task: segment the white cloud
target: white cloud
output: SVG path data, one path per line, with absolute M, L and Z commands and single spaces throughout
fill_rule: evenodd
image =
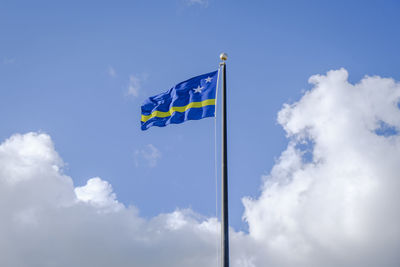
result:
M 158 161 L 162 156 L 162 154 L 158 148 L 157 148 L 152 144 L 148 144 L 145 148 L 141 149 L 135 150 L 135 165 L 138 167 L 140 164 L 140 159 L 144 159 L 148 166 L 150 167 L 154 167 L 156 166 Z
M 399 266 L 400 260 L 398 253 L 400 246 L 400 195 L 398 191 L 400 187 L 400 136 L 394 134 L 386 136 L 375 133 L 382 122 L 400 130 L 400 111 L 398 105 L 400 98 L 400 85 L 391 79 L 376 77 L 366 77 L 354 85 L 347 81 L 348 75 L 345 69 L 330 71 L 325 75 L 314 75 L 309 80 L 315 87 L 305 94 L 299 102 L 291 105 L 284 105 L 278 116 L 278 121 L 284 128 L 290 139 L 288 147 L 282 154 L 269 176 L 264 177 L 263 192 L 257 200 L 243 199 L 246 209 L 244 217 L 249 222 L 250 236 L 258 241 L 268 254 L 265 261 L 273 260 L 278 266 Z M 304 159 L 301 145 L 306 140 L 312 153 L 312 161 Z
M 293 105 L 284 105 L 278 116 L 278 121 L 284 128 L 290 140 L 288 146 L 264 181 L 260 197 L 256 199 L 244 198 L 245 210 L 244 218 L 249 222 L 249 234 L 231 231 L 231 262 L 233 267 L 278 266 L 290 267 L 294 266 L 307 267 L 331 266 L 396 267 L 400 264 L 398 253 L 400 246 L 400 196 L 398 192 L 400 187 L 400 138 L 398 134 L 400 127 L 400 85 L 391 79 L 376 77 L 366 77 L 356 84 L 347 82 L 347 72 L 343 69 L 311 77 L 314 88 Z M 149 219 L 140 218 L 135 207 L 126 207 L 118 202 L 110 184 L 98 177 L 90 179 L 85 186 L 74 188 L 71 178 L 62 173 L 63 162 L 55 150 L 50 137 L 45 134 L 30 133 L 23 135 L 15 134 L 0 145 L 0 261 L 0 266 L 18 267 L 33 266 L 155 266 L 176 267 L 217 265 L 216 254 L 219 225 L 215 218 L 203 218 L 190 210 L 178 210 Z M 305 159 L 304 148 L 311 151 L 311 156 Z M 152 155 L 151 145 L 145 149 Z
M 112 186 L 107 181 L 103 181 L 100 177 L 96 177 L 88 180 L 86 185 L 81 187 L 76 187 L 75 192 L 78 200 L 94 205 L 94 206 L 106 211 L 109 210 L 116 211 L 122 209 L 123 205 L 116 200 L 116 196 L 113 192 Z
M 215 248 L 217 221 L 213 218 L 200 220 L 198 216 L 189 210 L 178 210 L 169 214 L 161 214 L 149 220 L 141 219 L 134 207 L 125 207 L 117 202 L 110 185 L 99 178 L 90 179 L 86 186 L 74 188 L 71 178 L 62 173 L 62 162 L 56 151 L 49 136 L 45 134 L 30 133 L 23 135 L 14 135 L 0 145 L 0 266 L 15 267 L 42 266 L 108 266 L 164 266 L 168 267 L 191 266 L 210 266 L 215 262 L 216 254 Z M 104 212 L 104 208 L 115 207 Z

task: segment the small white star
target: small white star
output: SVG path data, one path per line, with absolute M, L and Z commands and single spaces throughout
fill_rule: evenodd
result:
M 211 82 L 211 80 L 214 78 L 211 77 L 209 77 L 205 79 L 206 83 Z
M 202 91 L 204 88 L 205 87 L 200 87 L 200 84 L 197 88 L 193 88 L 195 94 L 196 93 L 202 93 Z

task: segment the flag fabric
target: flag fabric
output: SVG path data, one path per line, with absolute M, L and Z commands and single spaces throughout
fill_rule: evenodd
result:
M 146 130 L 152 126 L 156 126 L 163 127 L 169 124 L 178 124 L 188 120 L 197 120 L 208 117 L 215 117 L 216 91 L 218 75 L 218 71 L 207 73 L 182 82 L 181 82 L 166 92 L 147 98 L 141 107 L 142 112 L 141 119 L 141 129 Z

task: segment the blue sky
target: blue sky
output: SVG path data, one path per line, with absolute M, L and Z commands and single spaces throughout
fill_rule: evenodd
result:
M 288 143 L 283 130 L 276 122 L 277 114 L 285 103 L 292 103 L 300 98 L 304 90 L 312 88 L 307 82 L 309 76 L 344 67 L 350 72 L 349 81 L 357 82 L 365 75 L 378 75 L 399 80 L 400 59 L 399 4 L 395 1 L 233 1 L 214 0 L 206 1 L 176 0 L 165 1 L 0 1 L 0 137 L 2 141 L 16 133 L 44 132 L 50 135 L 58 152 L 66 163 L 63 171 L 73 179 L 76 186 L 84 185 L 89 178 L 99 176 L 110 183 L 122 204 L 136 206 L 142 216 L 148 218 L 180 208 L 190 208 L 206 216 L 215 215 L 214 142 L 214 119 L 208 119 L 160 128 L 152 128 L 144 133 L 140 129 L 140 105 L 146 97 L 165 91 L 177 83 L 191 77 L 218 69 L 220 52 L 227 52 L 229 152 L 230 222 L 235 229 L 248 231 L 241 219 L 244 209 L 240 198 L 247 196 L 257 198 L 260 194 L 261 176 L 270 172 L 271 168 Z

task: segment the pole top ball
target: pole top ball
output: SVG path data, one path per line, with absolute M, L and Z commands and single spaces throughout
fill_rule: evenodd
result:
M 225 53 L 221 53 L 220 55 L 220 59 L 224 61 L 226 61 L 228 57 L 229 56 Z

